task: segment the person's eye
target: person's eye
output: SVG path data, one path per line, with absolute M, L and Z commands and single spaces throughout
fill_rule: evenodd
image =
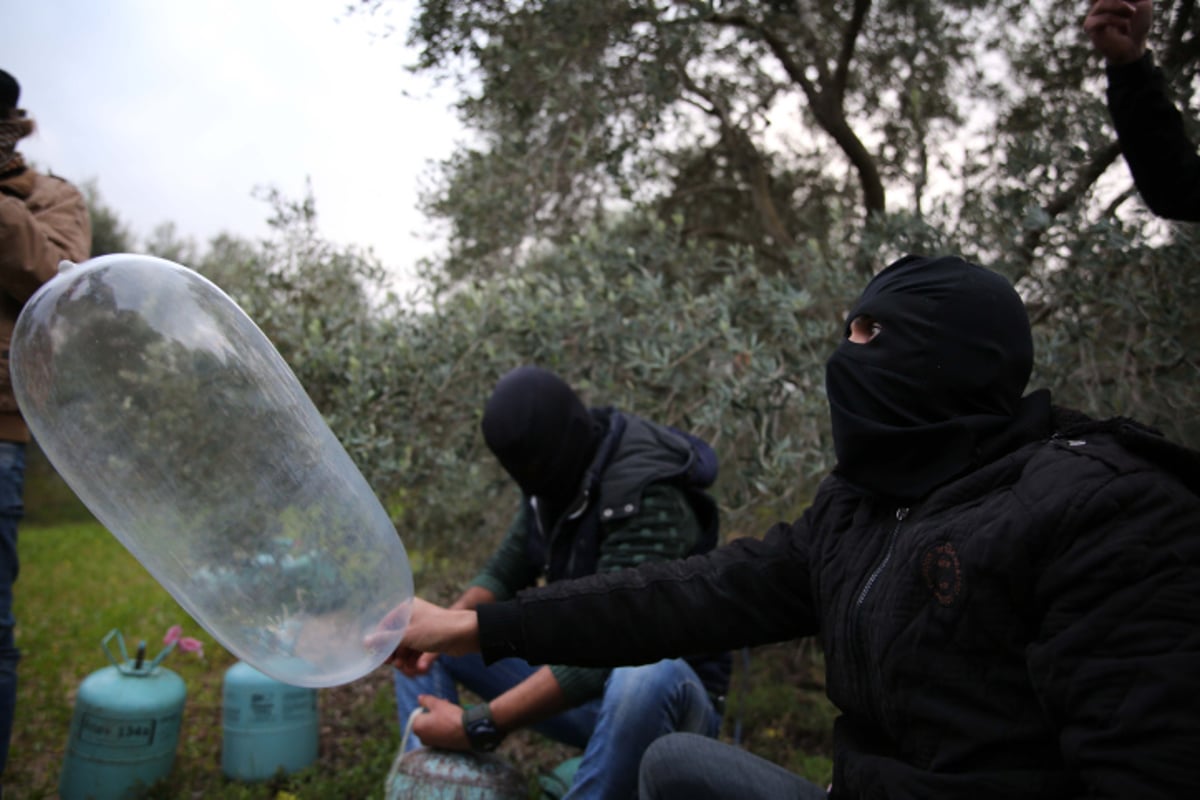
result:
M 849 327 L 849 334 L 848 339 L 857 344 L 864 344 L 869 342 L 875 338 L 883 329 L 882 324 L 870 316 L 864 315 L 860 315 L 852 320 Z

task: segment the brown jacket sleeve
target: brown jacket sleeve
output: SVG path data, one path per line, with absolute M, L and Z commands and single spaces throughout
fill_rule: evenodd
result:
M 21 175 L 0 184 L 0 292 L 22 303 L 30 297 L 36 289 L 56 274 L 59 262 L 65 259 L 80 262 L 88 258 L 91 245 L 91 230 L 87 206 L 81 193 L 65 180 L 41 175 L 30 169 Z
M 86 203 L 78 190 L 62 179 L 44 176 L 29 168 L 16 175 L 0 180 L 0 441 L 27 442 L 30 436 L 15 399 L 10 373 L 9 352 L 14 326 L 23 305 L 39 287 L 57 274 L 59 263 L 65 259 L 81 263 L 89 257 L 91 246 L 91 225 Z

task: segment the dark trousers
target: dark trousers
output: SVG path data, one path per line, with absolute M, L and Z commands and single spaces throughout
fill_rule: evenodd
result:
M 0 777 L 6 765 L 17 696 L 17 668 L 19 653 L 14 641 L 13 588 L 18 572 L 17 526 L 23 514 L 22 496 L 25 465 L 25 445 L 18 443 L 0 441 Z
M 736 747 L 706 737 L 685 733 L 674 733 L 655 740 L 648 749 L 642 761 L 639 776 L 639 800 L 817 800 L 827 800 L 827 791 L 775 764 Z

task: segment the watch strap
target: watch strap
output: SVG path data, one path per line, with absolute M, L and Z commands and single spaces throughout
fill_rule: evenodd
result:
M 466 707 L 463 710 L 462 724 L 468 740 L 474 750 L 489 752 L 494 751 L 504 737 L 497 727 L 491 713 L 490 707 L 486 702 Z

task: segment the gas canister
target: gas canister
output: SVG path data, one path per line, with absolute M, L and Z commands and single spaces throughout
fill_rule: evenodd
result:
M 178 675 L 159 664 L 172 648 L 167 648 L 151 661 L 145 661 L 145 642 L 140 644 L 135 658 L 129 658 L 123 637 L 115 628 L 102 639 L 101 647 L 112 664 L 87 676 L 78 688 L 59 787 L 60 800 L 124 800 L 169 775 L 174 762 L 186 696 L 185 682 Z M 109 646 L 115 640 L 119 650 L 119 658 Z
M 274 679 L 240 660 L 226 671 L 223 684 L 223 730 L 222 771 L 229 778 L 251 781 L 267 779 L 280 771 L 290 774 L 306 767 L 316 760 L 319 748 L 318 701 L 316 689 L 290 685 Z
M 407 745 L 415 719 L 424 710 L 418 707 L 410 716 L 406 724 L 399 751 L 385 781 L 385 800 L 523 800 L 529 796 L 528 784 L 523 775 L 505 760 L 492 753 L 461 752 L 444 750 L 423 746 L 408 751 Z

